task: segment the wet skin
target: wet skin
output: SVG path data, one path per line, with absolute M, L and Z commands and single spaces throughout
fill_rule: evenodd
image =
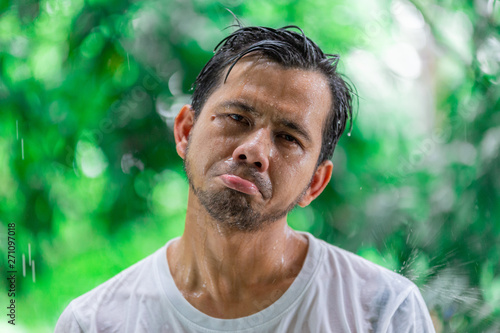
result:
M 191 185 L 189 195 L 185 231 L 182 237 L 169 247 L 167 257 L 175 283 L 186 299 L 198 310 L 217 318 L 235 318 L 250 315 L 263 309 L 279 298 L 291 284 L 301 268 L 307 252 L 307 240 L 286 226 L 286 212 L 296 204 L 306 206 L 322 192 L 331 177 L 332 163 L 327 161 L 316 167 L 321 145 L 323 123 L 331 106 L 331 97 L 326 79 L 320 73 L 295 69 L 287 69 L 265 59 L 253 56 L 243 58 L 234 67 L 225 83 L 220 85 L 206 102 L 198 118 L 194 122 L 194 112 L 189 105 L 184 106 L 176 119 L 174 130 L 178 153 L 186 162 Z M 257 229 L 242 230 L 234 227 L 243 215 L 219 215 L 211 213 L 200 193 L 210 196 L 226 193 L 233 203 L 256 213 Z

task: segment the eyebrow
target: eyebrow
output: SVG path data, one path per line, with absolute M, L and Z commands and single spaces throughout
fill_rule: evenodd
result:
M 311 142 L 311 138 L 308 132 L 305 128 L 299 124 L 293 121 L 280 117 L 277 122 L 282 126 L 287 128 L 297 133 L 305 139 L 306 141 Z M 251 114 L 258 117 L 261 113 L 251 106 L 243 102 L 235 100 L 229 100 L 221 104 L 221 107 L 226 108 L 234 108 Z
M 307 141 L 310 142 L 311 140 L 310 136 L 304 128 L 298 124 L 292 121 L 285 119 L 280 119 L 279 123 L 283 126 L 292 130 L 296 132 L 301 136 Z
M 253 107 L 241 101 L 229 100 L 230 101 L 226 101 L 220 105 L 223 108 L 235 108 L 240 110 L 251 114 L 257 116 L 261 114 Z

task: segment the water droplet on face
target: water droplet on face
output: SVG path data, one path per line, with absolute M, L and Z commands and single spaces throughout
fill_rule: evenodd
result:
M 348 132 L 347 135 L 349 138 L 351 136 L 351 132 Z
M 223 233 L 222 229 L 221 229 L 219 224 L 216 224 L 216 227 L 219 234 L 220 235 L 221 235 L 222 237 Z

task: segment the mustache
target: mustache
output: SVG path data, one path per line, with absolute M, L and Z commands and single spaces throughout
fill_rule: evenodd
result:
M 226 161 L 224 169 L 220 174 L 231 174 L 245 179 L 254 183 L 262 194 L 265 199 L 271 197 L 272 193 L 272 185 L 269 179 L 255 169 L 256 168 L 249 167 L 247 163 L 238 162 L 230 161 L 231 162 Z

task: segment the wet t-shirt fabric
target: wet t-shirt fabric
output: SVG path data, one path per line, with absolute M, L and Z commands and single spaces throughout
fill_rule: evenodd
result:
M 72 301 L 61 315 L 55 329 L 55 333 L 92 332 L 239 332 L 243 333 L 258 332 L 295 332 L 300 333 L 315 332 L 435 332 L 428 311 L 417 287 L 407 279 L 358 256 L 322 241 L 307 233 L 303 233 L 309 240 L 308 252 L 302 269 L 292 284 L 280 298 L 276 299 L 271 295 L 268 304 L 273 303 L 256 314 L 236 319 L 220 319 L 211 317 L 196 309 L 185 299 L 177 288 L 171 275 L 166 257 L 166 250 L 171 241 L 154 253 L 96 288 Z

